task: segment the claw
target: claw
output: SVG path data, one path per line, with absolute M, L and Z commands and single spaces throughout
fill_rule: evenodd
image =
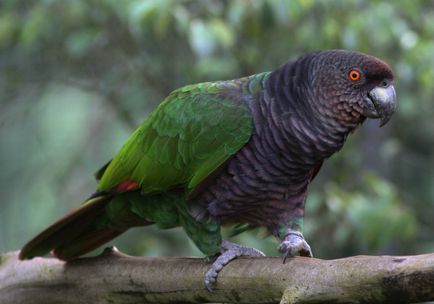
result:
M 206 289 L 210 292 L 213 292 L 212 286 L 214 282 L 215 283 L 216 280 L 215 279 L 209 280 L 210 279 L 205 279 L 205 285 Z
M 283 264 L 285 264 L 286 260 L 287 259 L 289 255 L 289 251 L 286 251 L 283 255 Z
M 223 240 L 221 247 L 221 254 L 213 263 L 211 267 L 206 274 L 204 282 L 206 288 L 209 292 L 213 292 L 212 285 L 216 282 L 218 274 L 229 262 L 235 259 L 240 256 L 262 257 L 266 255 L 260 251 L 256 249 L 242 246 Z

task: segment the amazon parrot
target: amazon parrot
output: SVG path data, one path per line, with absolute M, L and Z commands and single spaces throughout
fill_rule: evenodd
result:
M 205 286 L 210 290 L 216 282 L 218 272 L 232 260 L 240 256 L 264 256 L 259 250 L 238 245 L 222 239 L 220 231 L 222 225 L 235 225 L 234 227 L 264 227 L 281 242 L 278 248 L 284 258 L 297 255 L 312 257 L 312 252 L 302 233 L 304 210 L 309 185 L 318 172 L 324 160 L 342 148 L 347 136 L 368 118 L 380 119 L 380 127 L 388 122 L 396 107 L 396 97 L 391 69 L 386 63 L 372 56 L 347 50 L 327 50 L 308 53 L 288 62 L 275 70 L 233 80 L 208 82 L 184 86 L 170 93 L 129 138 L 113 159 L 95 174 L 99 182 L 96 191 L 79 207 L 44 230 L 23 247 L 19 256 L 22 260 L 44 255 L 51 251 L 58 259 L 70 261 L 104 244 L 132 227 L 154 224 L 163 229 L 182 226 L 187 235 L 206 256 L 211 257 L 213 262 L 205 277 Z

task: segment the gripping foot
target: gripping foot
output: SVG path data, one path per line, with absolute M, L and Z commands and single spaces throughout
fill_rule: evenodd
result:
M 255 248 L 251 248 L 238 245 L 225 240 L 223 240 L 221 246 L 221 253 L 213 263 L 211 267 L 208 271 L 205 276 L 205 287 L 212 293 L 212 286 L 216 281 L 218 274 L 223 268 L 226 265 L 231 261 L 235 259 L 240 256 L 262 257 L 266 255 Z
M 313 257 L 312 251 L 310 247 L 304 238 L 301 232 L 293 230 L 288 230 L 287 234 L 282 242 L 277 249 L 283 254 L 283 264 L 288 257 L 293 257 L 298 255 L 303 256 L 309 257 Z

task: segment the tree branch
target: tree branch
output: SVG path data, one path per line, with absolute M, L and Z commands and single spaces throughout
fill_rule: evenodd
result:
M 283 265 L 280 258 L 241 258 L 232 262 L 222 270 L 218 278 L 218 282 L 213 293 L 206 291 L 203 283 L 204 275 L 209 266 L 203 259 L 195 258 L 133 257 L 122 254 L 114 249 L 107 249 L 102 255 L 92 258 L 82 258 L 66 264 L 54 258 L 36 258 L 30 261 L 18 261 L 16 252 L 0 255 L 0 303 L 45 303 L 114 303 L 118 304 L 137 303 L 277 303 L 407 303 L 434 300 L 434 254 L 396 257 L 392 256 L 359 256 L 333 260 L 324 260 L 300 257 L 289 259 Z

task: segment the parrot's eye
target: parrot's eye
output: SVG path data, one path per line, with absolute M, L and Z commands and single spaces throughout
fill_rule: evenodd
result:
M 353 69 L 349 71 L 348 75 L 350 79 L 350 80 L 355 81 L 359 80 L 361 77 L 361 73 L 360 71 L 356 69 Z

